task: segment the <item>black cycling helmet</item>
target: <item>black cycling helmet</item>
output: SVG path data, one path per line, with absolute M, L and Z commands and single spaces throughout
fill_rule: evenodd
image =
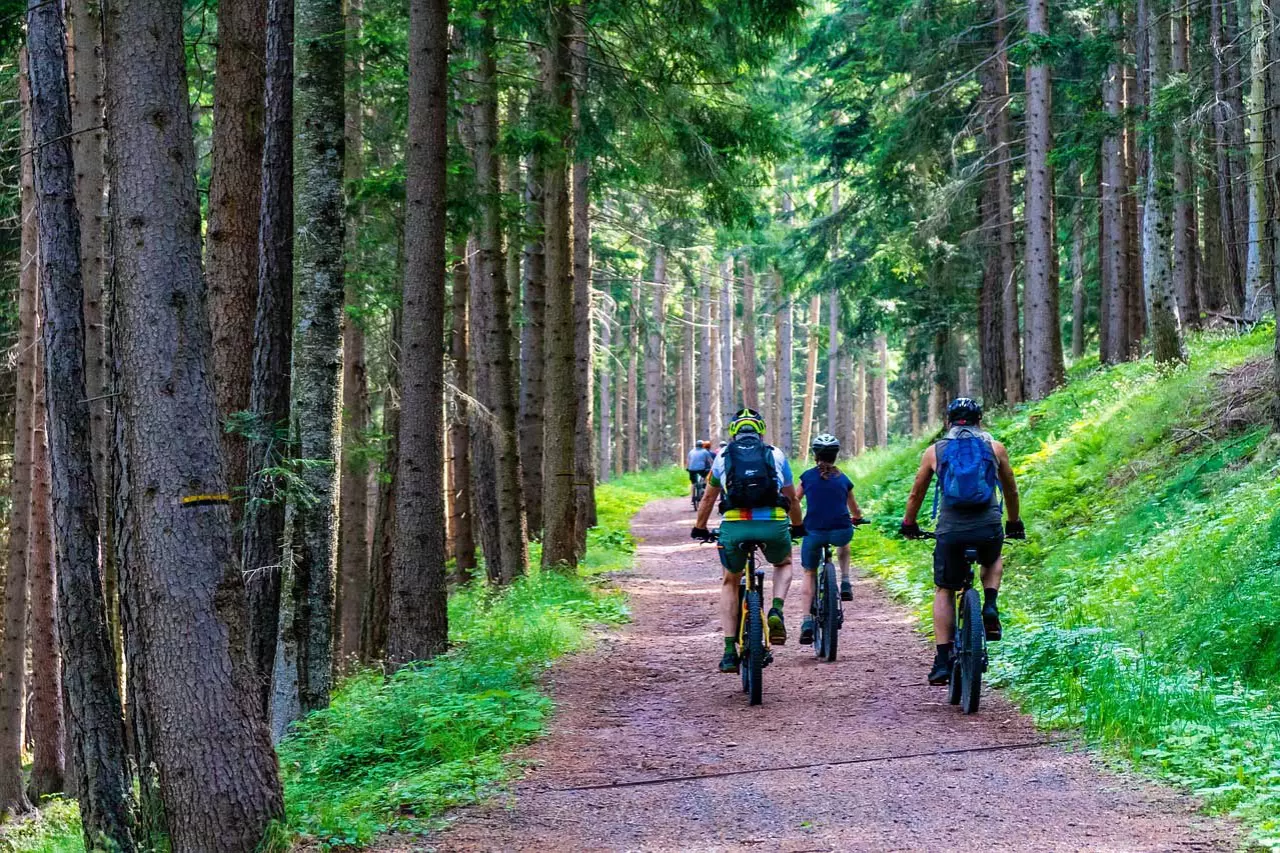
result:
M 763 436 L 765 429 L 765 423 L 761 414 L 757 411 L 745 406 L 734 415 L 728 426 L 728 431 L 731 437 L 736 437 L 739 432 L 751 432 Z
M 960 397 L 952 401 L 947 408 L 947 419 L 949 424 L 968 426 L 973 426 L 980 423 L 982 415 L 981 405 L 973 399 L 966 397 Z

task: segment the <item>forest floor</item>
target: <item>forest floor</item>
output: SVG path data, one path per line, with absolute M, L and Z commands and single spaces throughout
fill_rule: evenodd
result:
M 713 611 L 719 571 L 715 549 L 690 542 L 691 511 L 684 499 L 653 502 L 634 517 L 633 532 L 641 541 L 634 572 L 622 577 L 635 617 L 625 629 L 600 636 L 593 651 L 563 660 L 549 677 L 557 708 L 548 736 L 517 755 L 528 767 L 507 795 L 455 812 L 448 828 L 431 839 L 383 838 L 379 850 L 961 850 L 1187 851 L 1237 849 L 1244 840 L 1233 822 L 1204 816 L 1194 799 L 1107 768 L 1077 746 L 1041 731 L 998 694 L 989 695 L 980 714 L 967 718 L 946 702 L 945 690 L 924 683 L 933 648 L 912 627 L 913 619 L 869 581 L 860 579 L 846 614 L 839 662 L 826 665 L 796 642 L 803 607 L 798 577 L 786 606 L 791 639 L 766 671 L 764 706 L 748 708 L 737 677 L 716 673 L 721 633 Z

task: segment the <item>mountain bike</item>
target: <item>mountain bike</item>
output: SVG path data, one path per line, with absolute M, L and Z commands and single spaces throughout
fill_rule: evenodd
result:
M 742 574 L 739 586 L 739 600 L 740 618 L 738 630 L 738 641 L 740 652 L 740 670 L 743 692 L 748 694 L 750 706 L 762 704 L 763 678 L 763 668 L 773 661 L 765 624 L 763 604 L 764 569 L 757 567 L 756 553 L 763 548 L 763 543 L 756 541 L 744 541 L 737 545 L 747 555 L 747 564 Z M 718 540 L 719 529 L 712 531 L 714 539 Z
M 814 648 L 815 656 L 828 662 L 835 662 L 837 658 L 839 631 L 843 624 L 844 616 L 833 556 L 835 547 L 827 543 L 823 549 L 823 562 L 816 572 L 814 598 L 811 604 L 811 611 L 814 615 Z M 855 526 L 867 522 L 863 520 L 855 522 Z
M 697 475 L 692 500 L 692 505 L 695 510 L 699 507 L 705 493 L 706 487 L 706 475 L 701 473 Z
M 968 572 L 960 590 L 953 595 L 955 610 L 955 628 L 952 658 L 952 673 L 948 688 L 948 699 L 951 705 L 959 705 L 965 714 L 977 713 L 979 707 L 982 677 L 988 666 L 985 628 L 983 623 L 981 598 L 974 586 L 975 574 L 974 568 L 978 560 L 977 548 L 966 548 L 963 556 L 968 565 Z M 923 538 L 937 540 L 935 533 L 925 532 Z

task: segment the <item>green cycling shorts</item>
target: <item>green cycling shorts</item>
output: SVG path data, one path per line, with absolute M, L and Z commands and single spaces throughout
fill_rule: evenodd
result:
M 790 521 L 785 519 L 722 521 L 719 531 L 719 551 L 722 564 L 726 571 L 735 574 L 741 573 L 746 566 L 747 554 L 737 546 L 740 542 L 755 541 L 763 543 L 764 556 L 769 563 L 775 565 L 787 560 L 791 554 Z

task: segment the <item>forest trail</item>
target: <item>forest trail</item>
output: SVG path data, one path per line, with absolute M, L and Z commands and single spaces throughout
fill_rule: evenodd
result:
M 1009 850 L 1172 851 L 1236 849 L 1240 838 L 1231 823 L 1204 817 L 1188 797 L 1102 768 L 1085 754 L 1056 746 L 1000 696 L 991 695 L 979 715 L 966 717 L 947 704 L 944 689 L 924 684 L 932 649 L 911 628 L 911 619 L 865 579 L 859 582 L 841 636 L 841 660 L 825 665 L 796 643 L 802 610 L 798 581 L 786 605 L 790 640 L 766 671 L 764 706 L 750 709 L 736 677 L 714 672 L 721 637 L 713 605 L 719 574 L 715 549 L 688 540 L 691 513 L 686 500 L 651 503 L 634 518 L 633 531 L 641 541 L 635 571 L 622 580 L 632 600 L 634 621 L 622 631 L 603 636 L 593 652 L 564 661 L 550 678 L 558 707 L 548 736 L 521 754 L 531 767 L 509 795 L 455 813 L 451 827 L 426 845 L 388 839 L 382 850 L 932 850 Z M 587 790 L 582 787 L 727 772 L 739 775 Z M 946 755 L 932 753 L 963 748 L 980 751 Z M 756 773 L 742 770 L 806 766 Z

